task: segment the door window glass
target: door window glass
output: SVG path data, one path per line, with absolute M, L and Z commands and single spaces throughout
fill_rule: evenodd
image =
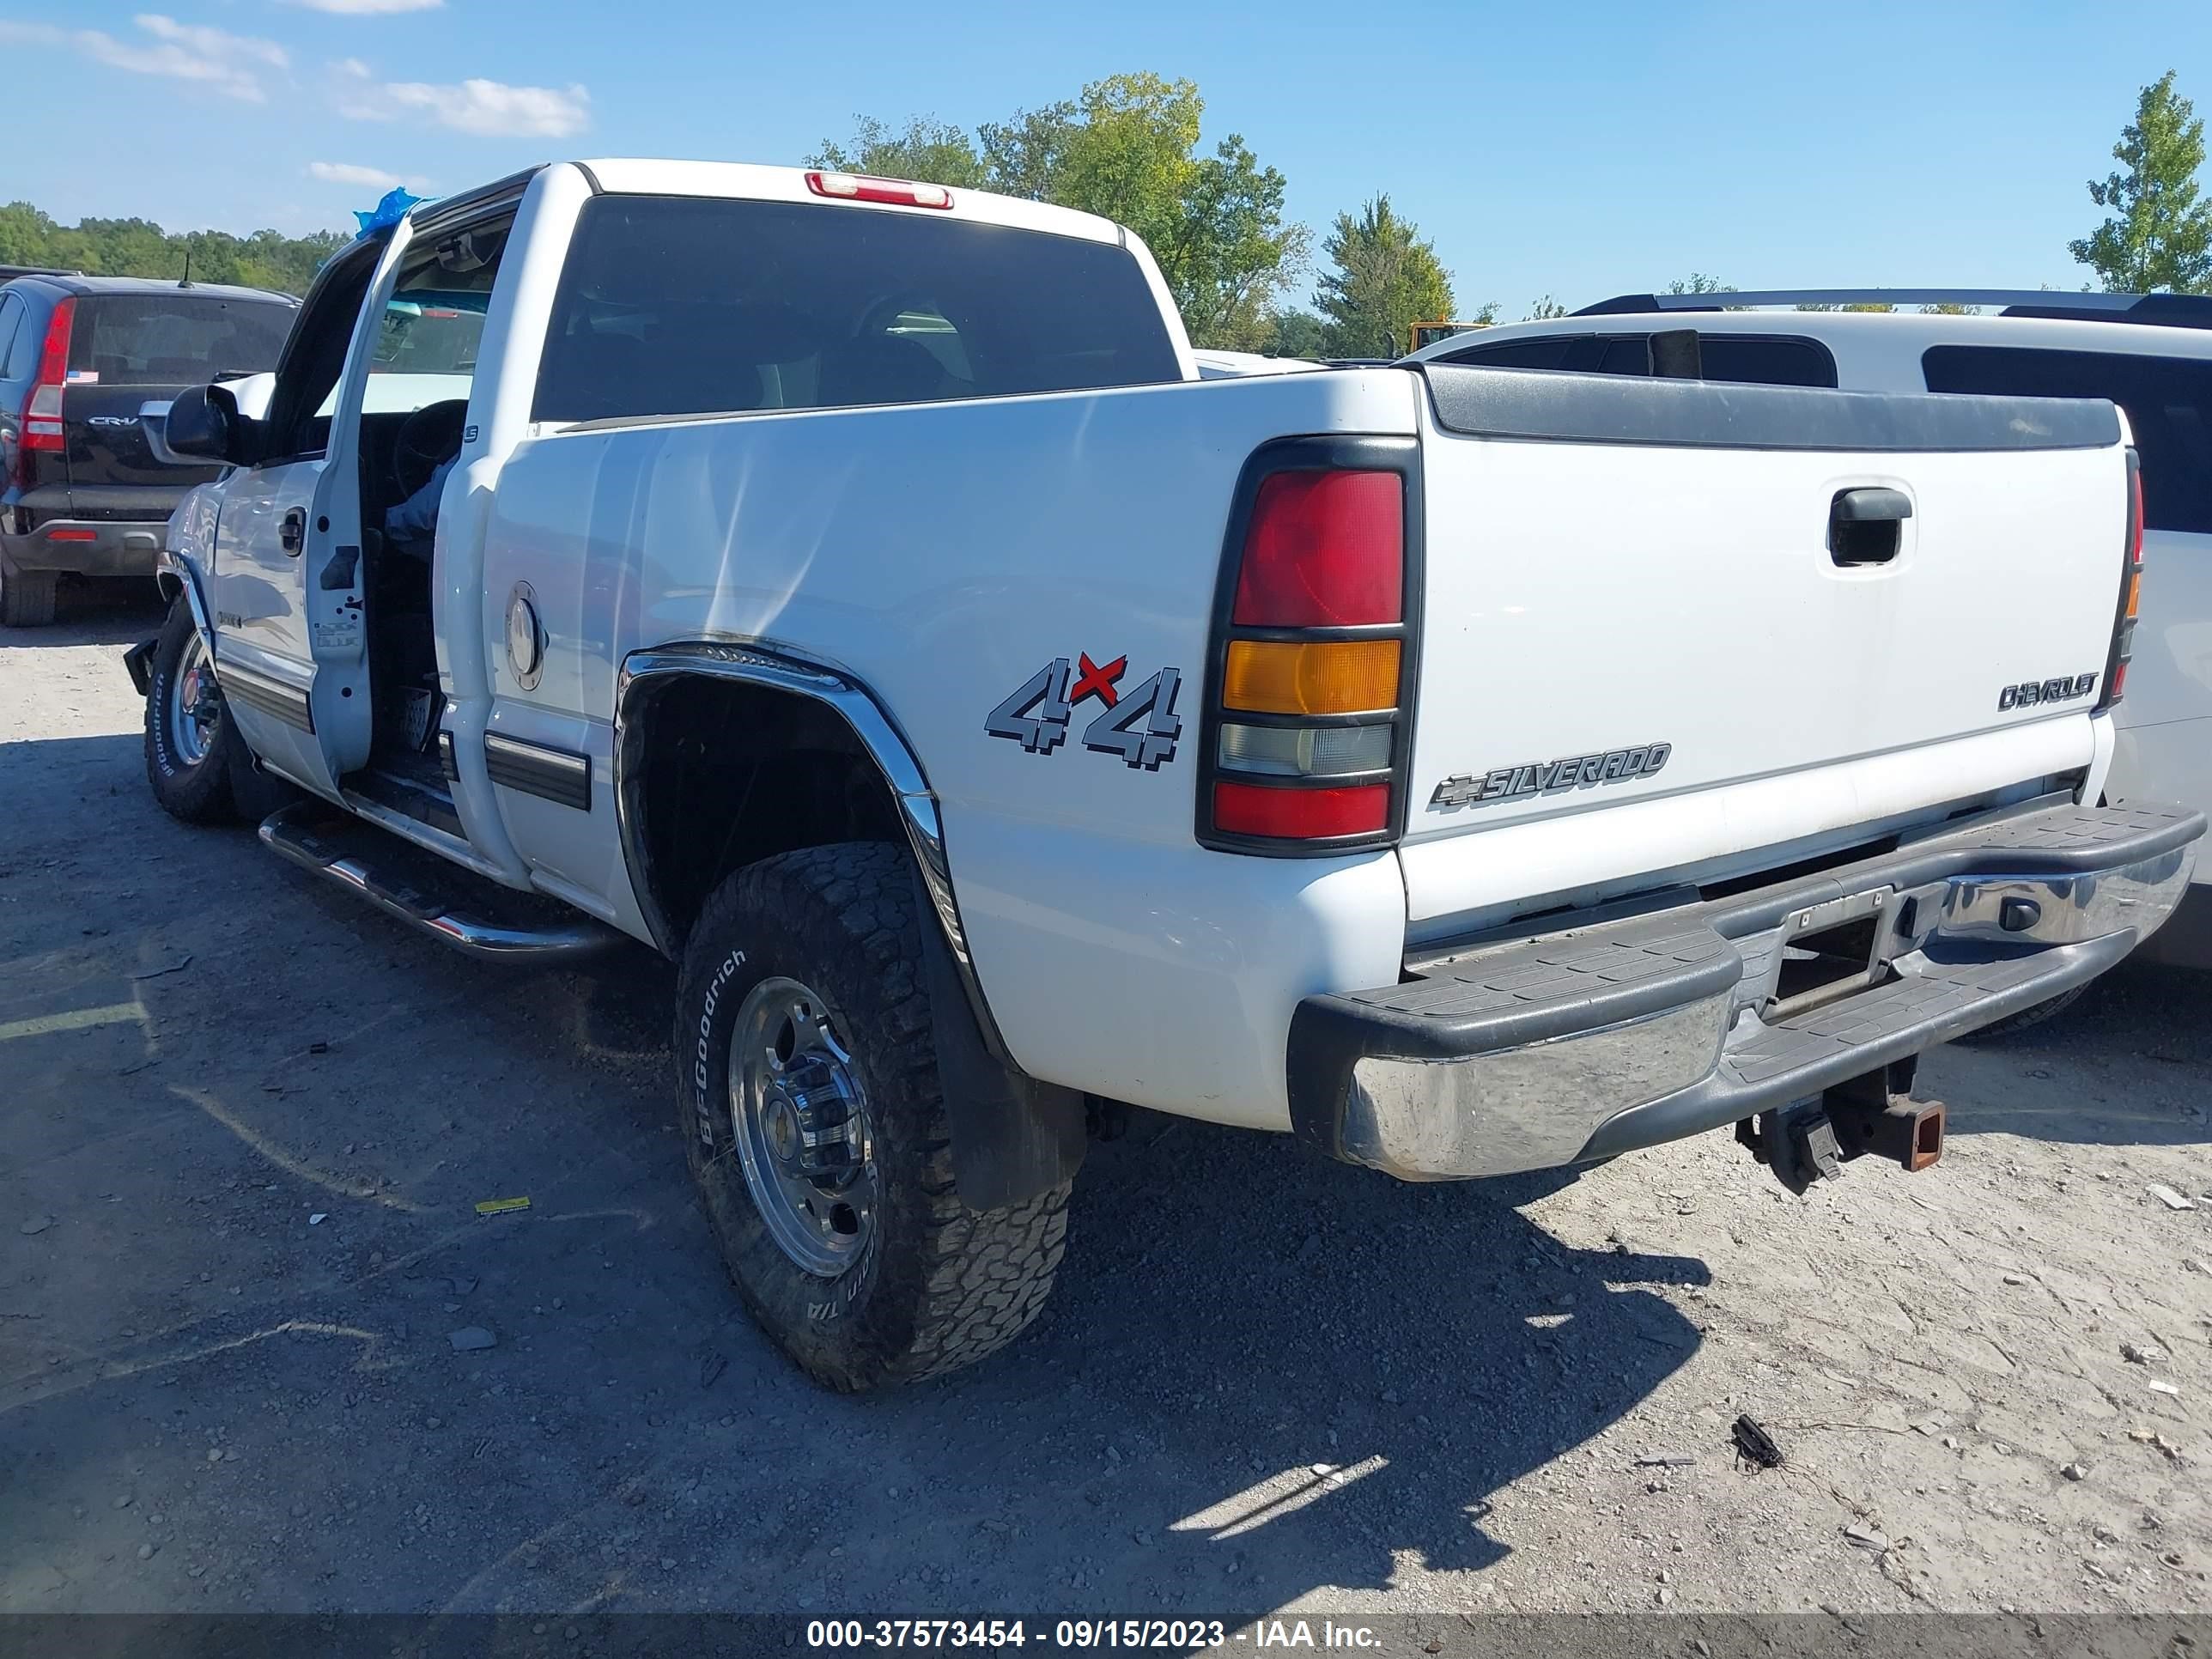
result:
M 11 381 L 24 377 L 15 372 L 12 361 L 12 347 L 26 313 L 26 307 L 15 293 L 0 293 L 0 378 Z

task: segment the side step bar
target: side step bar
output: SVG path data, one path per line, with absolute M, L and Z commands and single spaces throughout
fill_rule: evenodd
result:
M 367 899 L 382 911 L 475 957 L 533 963 L 592 954 L 621 941 L 625 936 L 602 923 L 530 895 L 509 892 L 318 800 L 288 805 L 262 822 L 258 833 L 264 844 L 289 860 Z

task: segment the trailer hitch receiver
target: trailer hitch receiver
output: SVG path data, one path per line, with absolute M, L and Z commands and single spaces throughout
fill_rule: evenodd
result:
M 1910 1096 L 1917 1060 L 1908 1059 L 1879 1068 L 1825 1091 L 1822 1095 L 1738 1122 L 1735 1137 L 1791 1191 L 1802 1195 L 1814 1182 L 1840 1177 L 1842 1163 L 1870 1152 L 1892 1159 L 1910 1173 L 1928 1168 L 1941 1158 L 1945 1127 L 1945 1108 L 1941 1103 L 1915 1100 Z

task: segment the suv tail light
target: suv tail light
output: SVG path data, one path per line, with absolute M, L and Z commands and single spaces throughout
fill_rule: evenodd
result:
M 2108 709 L 2123 701 L 2139 608 L 2143 561 L 2144 506 L 2139 455 L 2131 447 L 2127 453 L 2127 512 L 2121 586 L 2108 659 L 2098 708 Z
M 1403 828 L 1418 599 L 1418 495 L 1414 447 L 1409 440 L 1316 436 L 1279 441 L 1255 452 L 1239 482 L 1218 582 L 1203 729 L 1196 838 L 1215 850 L 1286 856 L 1327 854 L 1394 842 Z
M 19 442 L 21 452 L 64 450 L 66 440 L 63 416 L 63 402 L 76 300 L 65 297 L 57 304 L 49 321 L 33 386 L 25 407 Z

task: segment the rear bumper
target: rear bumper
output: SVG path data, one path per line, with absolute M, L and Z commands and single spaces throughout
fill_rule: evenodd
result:
M 18 569 L 65 572 L 93 576 L 151 576 L 161 548 L 167 521 L 114 521 L 56 517 L 43 520 L 26 534 L 0 534 L 0 551 Z
M 1533 940 L 1481 946 L 1426 960 L 1407 981 L 1376 990 L 1305 998 L 1291 1021 L 1287 1066 L 1293 1127 L 1334 1156 L 1409 1180 L 1468 1178 L 1583 1162 L 1694 1134 L 1806 1097 L 2029 1006 L 2102 973 L 2166 921 L 2187 888 L 2205 817 L 2181 807 L 2087 808 L 2047 802 L 1992 814 L 1871 860 L 1743 894 Z M 1814 1006 L 1775 1006 L 1786 939 L 1847 919 L 1869 933 L 1869 984 Z

